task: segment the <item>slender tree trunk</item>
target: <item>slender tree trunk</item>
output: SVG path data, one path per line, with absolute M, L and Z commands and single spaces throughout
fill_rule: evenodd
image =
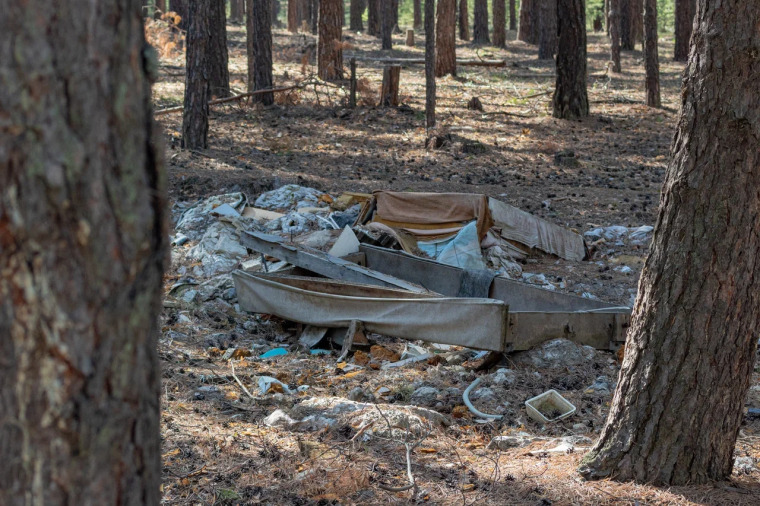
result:
M 380 0 L 381 28 L 381 41 L 382 39 L 381 48 L 384 50 L 388 50 L 392 49 L 392 36 L 394 20 L 393 11 L 393 3 L 389 0 Z
M 157 352 L 157 324 L 167 243 L 165 176 L 160 132 L 152 120 L 150 79 L 155 77 L 155 54 L 146 50 L 140 2 L 129 0 L 101 0 L 85 12 L 51 0 L 33 2 L 4 2 L 0 15 L 2 76 L 0 90 L 0 116 L 3 130 L 0 152 L 0 505 L 69 505 L 160 504 L 159 366 Z
M 321 79 L 326 80 L 333 80 L 342 79 L 343 73 L 341 41 L 342 37 L 341 14 L 341 4 L 342 0 L 320 0 L 319 11 L 318 63 L 318 74 Z
M 657 15 L 657 0 L 645 0 L 644 11 L 644 25 L 645 29 L 644 52 L 645 68 L 646 72 L 645 85 L 647 100 L 647 106 L 661 108 L 661 102 L 659 76 L 658 38 Z
M 687 61 L 689 54 L 689 44 L 693 27 L 696 8 L 696 0 L 675 0 L 675 48 L 674 57 L 675 61 Z
M 539 7 L 539 17 L 538 15 L 539 33 L 538 59 L 552 59 L 557 49 L 558 40 L 557 37 L 557 0 L 537 0 Z
M 589 105 L 587 93 L 586 21 L 584 0 L 558 0 L 558 9 L 557 13 L 559 42 L 556 63 L 557 78 L 553 100 L 553 113 L 554 117 L 565 119 L 583 118 L 589 115 Z
M 643 22 L 644 0 L 630 0 L 631 10 L 631 40 L 634 45 L 638 42 L 643 42 L 644 35 L 643 34 L 644 26 Z
M 209 112 L 208 102 L 211 98 L 210 84 L 211 30 L 210 22 L 212 17 L 213 2 L 202 0 L 189 0 L 186 58 L 186 73 L 182 133 L 182 147 L 189 149 L 206 149 L 209 124 L 208 116 Z
M 473 42 L 476 44 L 488 44 L 490 41 L 489 34 L 488 11 L 488 7 L 487 0 L 475 0 L 474 5 L 474 15 Z
M 417 30 L 422 27 L 422 17 L 421 0 L 413 0 L 413 29 Z
M 181 20 L 178 27 L 183 30 L 187 30 L 188 26 L 188 0 L 170 0 L 170 11 L 174 12 L 180 16 Z
M 399 24 L 399 0 L 392 0 L 393 6 L 393 32 L 397 34 L 402 33 Z
M 159 12 L 156 14 L 163 14 L 167 12 L 168 12 L 168 0 L 156 0 L 155 4 L 156 8 Z
M 470 39 L 469 26 L 469 20 L 468 5 L 467 0 L 459 0 L 458 5 L 458 16 L 459 36 L 460 40 L 467 41 Z
M 425 0 L 424 7 L 425 49 L 425 66 L 426 88 L 426 129 L 429 130 L 435 127 L 436 123 L 436 116 L 435 112 L 436 104 L 436 87 L 435 74 L 436 62 L 435 39 L 435 0 Z
M 632 33 L 632 20 L 631 15 L 632 11 L 631 2 L 634 0 L 619 0 L 620 12 L 620 25 L 621 49 L 626 50 L 634 50 L 634 39 L 631 37 Z
M 517 31 L 517 21 L 516 4 L 515 0 L 509 0 L 509 31 Z
M 728 479 L 732 473 L 735 443 L 743 418 L 743 407 L 753 371 L 760 323 L 760 272 L 757 212 L 760 207 L 760 150 L 756 149 L 760 132 L 760 96 L 755 92 L 760 78 L 760 64 L 757 58 L 757 13 L 760 9 L 760 0 L 699 1 L 689 63 L 685 72 L 680 113 L 651 249 L 640 279 L 623 365 L 608 420 L 596 445 L 584 459 L 581 472 L 591 479 L 606 477 L 657 485 L 695 485 Z
M 230 96 L 230 92 L 226 27 L 226 8 L 224 0 L 208 0 L 211 4 L 209 24 L 210 30 L 209 57 L 209 77 L 210 89 L 212 97 L 225 97 Z
M 235 23 L 239 23 L 244 20 L 244 0 L 230 0 L 230 21 Z
M 506 9 L 505 0 L 492 0 L 493 20 L 493 45 L 497 47 L 506 47 Z
M 368 27 L 367 32 L 369 35 L 378 36 L 381 34 L 381 23 L 380 18 L 381 14 L 380 9 L 380 0 L 368 0 Z
M 535 12 L 534 7 L 534 3 L 540 0 L 522 0 L 520 6 L 520 18 L 518 34 L 517 36 L 518 40 L 531 44 L 537 44 L 537 39 L 535 38 L 536 30 L 535 26 L 538 21 L 534 17 Z
M 273 87 L 272 51 L 271 10 L 271 0 L 247 0 L 247 46 L 248 68 L 248 91 L 252 92 Z M 252 96 L 253 101 L 267 105 L 274 104 L 273 92 Z
M 279 21 L 279 17 L 281 6 L 280 0 L 271 0 L 272 16 L 272 25 L 275 27 L 282 27 L 282 23 Z
M 456 0 L 438 0 L 437 8 L 436 31 L 436 68 L 435 73 L 436 77 L 441 77 L 449 74 L 456 75 L 456 54 L 455 47 L 457 10 L 456 9 Z
M 350 5 L 350 22 L 349 26 L 350 30 L 358 32 L 364 31 L 362 18 L 365 5 L 364 0 L 351 0 Z
M 292 33 L 297 33 L 300 27 L 300 6 L 301 0 L 288 0 L 287 7 L 288 7 L 287 16 L 287 29 Z
M 620 17 L 619 4 L 620 0 L 608 0 L 609 10 L 608 22 L 610 39 L 611 43 L 610 50 L 610 59 L 612 63 L 612 71 L 617 73 L 621 72 L 620 51 Z

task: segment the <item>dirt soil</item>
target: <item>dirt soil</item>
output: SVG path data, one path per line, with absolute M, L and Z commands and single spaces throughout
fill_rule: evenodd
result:
M 406 342 L 382 336 L 368 336 L 382 348 L 357 352 L 338 364 L 339 349 L 316 356 L 297 347 L 298 326 L 267 315 L 249 315 L 219 298 L 200 304 L 168 303 L 163 313 L 160 346 L 162 370 L 163 504 L 374 504 L 424 502 L 435 504 L 759 504 L 757 460 L 760 456 L 760 421 L 747 418 L 735 451 L 747 465 L 737 466 L 731 481 L 707 486 L 662 488 L 643 485 L 582 481 L 575 469 L 604 424 L 619 368 L 617 356 L 596 350 L 579 363 L 560 362 L 539 366 L 518 353 L 486 372 L 476 372 L 482 357 L 466 349 L 436 350 L 434 359 L 395 369 L 382 369 L 382 354 L 403 352 Z M 679 104 L 682 65 L 671 62 L 672 39 L 661 40 L 663 110 L 644 107 L 642 52 L 623 52 L 623 74 L 607 73 L 607 41 L 599 34 L 589 35 L 589 86 L 591 117 L 581 121 L 560 121 L 549 115 L 554 63 L 536 60 L 536 48 L 511 39 L 506 50 L 458 43 L 459 58 L 505 58 L 507 68 L 460 67 L 459 75 L 438 80 L 438 132 L 449 140 L 441 149 L 425 150 L 423 66 L 403 67 L 401 80 L 402 108 L 376 108 L 383 67 L 362 59 L 358 62 L 360 107 L 348 110 L 346 87 L 305 85 L 313 81 L 315 37 L 274 31 L 276 86 L 299 86 L 276 96 L 277 105 L 265 108 L 242 102 L 213 106 L 207 151 L 180 150 L 181 113 L 158 116 L 165 133 L 170 200 L 181 206 L 218 194 L 242 191 L 251 201 L 262 192 L 295 182 L 336 196 L 345 191 L 371 192 L 377 190 L 484 193 L 580 233 L 600 226 L 653 226 Z M 574 263 L 547 257 L 532 258 L 522 267 L 526 273 L 542 273 L 560 291 L 591 294 L 615 305 L 631 305 L 647 246 L 596 242 L 592 260 Z M 182 104 L 184 56 L 170 53 L 163 55 L 153 98 L 158 109 Z M 543 426 L 526 416 L 524 401 L 553 388 L 578 408 L 575 415 Z M 347 31 L 344 57 L 422 57 L 423 47 L 407 48 L 396 34 L 392 51 L 378 51 L 378 39 Z M 246 90 L 245 31 L 230 24 L 230 71 L 234 90 Z M 478 376 L 484 381 L 471 397 L 481 411 L 505 415 L 502 420 L 481 422 L 463 406 L 462 393 Z M 176 247 L 166 290 L 194 265 L 182 259 L 191 244 Z M 407 484 L 407 447 L 416 487 L 403 491 L 386 490 Z M 283 382 L 262 394 L 257 383 L 265 375 Z M 758 374 L 746 405 L 760 409 Z M 285 356 L 261 360 L 258 355 L 281 346 L 289 351 Z M 494 436 L 512 436 L 512 447 L 487 446 Z M 569 149 L 577 161 L 560 165 L 554 156 Z M 483 112 L 466 108 L 472 96 L 481 99 Z M 279 409 L 286 418 L 270 418 Z

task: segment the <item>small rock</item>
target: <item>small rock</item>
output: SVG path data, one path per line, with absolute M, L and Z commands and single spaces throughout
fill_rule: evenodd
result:
M 492 381 L 494 384 L 502 386 L 507 385 L 511 385 L 515 383 L 515 374 L 513 370 L 503 368 L 498 370 L 497 370 L 496 374 L 492 377 Z
M 487 447 L 487 449 L 496 450 L 506 450 L 512 448 L 521 448 L 529 445 L 532 441 L 532 439 L 521 436 L 495 436 L 490 442 Z
M 354 401 L 359 402 L 365 400 L 366 394 L 364 390 L 360 387 L 356 387 L 350 391 L 347 396 L 348 399 Z
M 603 395 L 611 393 L 613 386 L 612 382 L 607 376 L 601 376 L 596 379 L 592 385 L 587 388 L 584 392 L 587 394 L 599 394 Z
M 374 345 L 370 347 L 370 352 L 373 357 L 379 360 L 384 361 L 396 362 L 396 361 L 400 360 L 400 356 L 398 353 L 379 345 Z
M 433 406 L 437 401 L 438 396 L 441 392 L 437 389 L 432 387 L 424 386 L 415 390 L 412 394 L 410 399 L 410 403 L 414 405 Z
M 263 420 L 264 424 L 271 427 L 276 426 L 288 426 L 296 422 L 294 419 L 293 419 L 282 410 L 281 409 L 277 409 Z
M 744 457 L 737 457 L 734 462 L 734 471 L 738 474 L 751 474 L 752 472 L 757 470 L 756 463 L 756 459 L 746 456 Z
M 549 341 L 536 348 L 527 351 L 514 354 L 513 360 L 518 363 L 532 365 L 538 368 L 564 367 L 573 366 L 579 366 L 587 363 L 594 358 L 596 352 L 591 346 L 579 345 L 568 340 L 560 338 Z
M 239 360 L 243 358 L 251 356 L 252 354 L 250 350 L 241 348 L 228 348 L 222 357 L 223 360 Z

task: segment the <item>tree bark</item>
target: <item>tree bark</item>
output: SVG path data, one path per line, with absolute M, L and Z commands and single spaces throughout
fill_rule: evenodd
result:
M 583 118 L 589 115 L 589 106 L 587 92 L 586 24 L 584 0 L 558 0 L 557 20 L 558 24 L 558 52 L 556 62 L 556 84 L 553 99 L 553 113 L 554 117 L 565 119 Z
M 350 19 L 349 28 L 353 31 L 360 32 L 364 30 L 363 25 L 363 21 L 362 19 L 365 6 L 364 0 L 351 0 L 350 5 Z
M 178 27 L 183 30 L 188 30 L 188 0 L 170 0 L 170 11 L 174 12 L 179 15 L 181 19 Z
M 392 49 L 392 36 L 394 20 L 393 11 L 393 3 L 389 0 L 381 0 L 380 3 L 381 27 L 381 49 L 386 50 Z
M 487 0 L 475 0 L 474 5 L 474 15 L 473 42 L 476 44 L 487 44 L 490 42 L 489 33 L 488 10 Z
M 620 0 L 608 0 L 609 9 L 608 16 L 609 35 L 611 43 L 610 48 L 610 60 L 612 63 L 612 72 L 621 73 L 620 50 L 620 13 L 619 6 Z
M 468 4 L 467 0 L 459 0 L 458 5 L 458 18 L 459 36 L 460 40 L 467 41 L 470 39 L 469 26 L 469 21 Z
M 760 61 L 757 57 L 757 16 L 760 0 L 734 0 L 719 2 L 699 0 L 689 63 L 685 72 L 680 114 L 650 253 L 641 275 L 623 365 L 608 420 L 596 445 L 583 461 L 581 472 L 591 479 L 605 477 L 657 485 L 695 485 L 728 479 L 732 472 L 735 442 L 743 419 L 743 407 L 753 371 L 760 320 L 760 273 L 757 210 L 760 206 L 760 150 L 756 149 L 760 132 L 760 96 L 755 91 L 760 78 Z
M 557 49 L 558 40 L 557 37 L 557 0 L 537 0 L 539 7 L 539 14 L 538 18 L 539 26 L 539 32 L 538 59 L 552 59 Z
M 520 19 L 517 39 L 530 44 L 537 44 L 536 33 L 536 24 L 538 21 L 534 16 L 535 14 L 534 3 L 540 0 L 522 0 L 520 7 Z
M 343 75 L 342 54 L 341 40 L 342 36 L 341 13 L 341 0 L 320 0 L 319 11 L 318 63 L 318 74 L 321 79 L 328 81 L 342 79 Z
M 644 34 L 643 35 L 644 27 L 643 20 L 644 4 L 644 0 L 630 0 L 631 10 L 631 33 L 630 37 L 634 47 L 637 42 L 643 42 Z
M 493 45 L 502 48 L 506 47 L 506 7 L 505 0 L 492 0 L 493 20 Z
M 230 96 L 230 92 L 226 27 L 226 6 L 224 0 L 209 0 L 211 4 L 209 24 L 210 30 L 209 57 L 209 77 L 210 89 L 212 97 L 217 97 L 221 98 Z
M 632 12 L 632 0 L 619 0 L 620 10 L 620 25 L 621 49 L 626 50 L 634 50 L 634 39 L 631 37 L 632 33 L 632 20 L 631 16 Z
M 696 8 L 696 0 L 675 0 L 675 44 L 674 61 L 687 61 L 689 54 L 689 44 L 693 27 Z
M 436 123 L 436 116 L 435 112 L 436 104 L 436 87 L 435 74 L 436 62 L 435 39 L 435 0 L 425 0 L 424 7 L 425 45 L 425 67 L 426 89 L 426 129 L 429 130 L 435 127 Z
M 319 0 L 308 0 L 308 18 L 311 34 L 318 34 L 318 22 Z M 344 26 L 344 10 L 341 14 L 341 19 Z
M 381 23 L 380 18 L 381 14 L 380 9 L 380 0 L 368 0 L 368 19 L 367 21 L 368 25 L 367 32 L 369 35 L 378 36 L 381 34 Z
M 644 55 L 646 75 L 645 82 L 645 87 L 647 99 L 647 106 L 661 108 L 661 102 L 659 76 L 658 38 L 657 15 L 657 0 L 645 0 L 644 7 Z
M 399 0 L 392 0 L 393 24 L 393 32 L 397 34 L 403 33 L 402 32 L 399 26 Z
M 248 92 L 271 88 L 273 87 L 272 51 L 271 10 L 271 0 L 247 0 L 247 46 L 248 68 Z M 266 93 L 252 96 L 252 101 L 270 105 L 274 103 L 273 93 Z
M 272 18 L 272 25 L 275 27 L 282 27 L 282 23 L 279 20 L 279 14 L 281 9 L 281 5 L 280 0 L 271 0 Z
M 288 0 L 287 7 L 288 7 L 287 16 L 287 29 L 292 33 L 297 33 L 300 27 L 300 23 L 299 8 L 300 0 Z
M 186 44 L 186 73 L 182 133 L 182 147 L 190 149 L 207 149 L 209 103 L 211 99 L 210 82 L 211 31 L 210 22 L 212 15 L 213 3 L 205 0 L 189 0 L 188 11 L 188 28 Z
M 436 31 L 436 59 L 435 73 L 436 77 L 442 77 L 448 74 L 456 76 L 456 21 L 457 15 L 456 4 L 456 0 L 438 0 L 437 8 Z
M 422 17 L 421 0 L 413 0 L 413 28 L 416 30 L 422 27 Z
M 245 8 L 244 10 L 245 0 L 230 0 L 230 21 L 236 23 L 241 23 L 244 19 Z
M 509 0 L 509 31 L 517 31 L 517 21 L 516 4 L 515 0 Z
M 383 70 L 383 77 L 380 96 L 380 107 L 396 107 L 400 104 L 398 99 L 400 78 L 401 66 L 397 65 L 385 66 Z
M 1 60 L 0 112 L 2 135 L 0 158 L 0 505 L 160 504 L 159 366 L 156 348 L 164 262 L 167 253 L 166 194 L 161 135 L 152 118 L 150 82 L 157 69 L 156 55 L 145 43 L 140 2 L 129 0 L 101 0 L 85 13 L 52 0 L 33 2 L 5 2 L 0 12 Z

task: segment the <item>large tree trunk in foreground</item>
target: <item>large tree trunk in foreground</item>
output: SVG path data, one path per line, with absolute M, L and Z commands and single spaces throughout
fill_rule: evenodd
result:
M 460 40 L 467 41 L 470 39 L 469 23 L 469 19 L 468 4 L 467 0 L 459 0 L 458 5 L 458 16 L 459 36 Z
M 490 42 L 489 36 L 488 7 L 487 0 L 475 0 L 473 12 L 474 12 L 473 41 L 476 44 L 486 44 Z
M 689 54 L 689 44 L 691 36 L 696 7 L 696 0 L 675 0 L 675 46 L 674 57 L 675 61 L 687 61 Z
M 506 47 L 506 7 L 505 0 L 492 0 L 493 22 L 493 45 L 501 48 Z
M 557 37 L 557 0 L 537 0 L 539 3 L 539 21 L 538 59 L 552 59 L 557 49 L 558 40 Z
M 520 7 L 520 16 L 518 34 L 517 36 L 518 40 L 531 44 L 535 44 L 538 42 L 535 36 L 537 32 L 536 27 L 537 19 L 535 19 L 535 7 L 534 3 L 541 0 L 522 0 Z
M 140 2 L 133 0 L 102 0 L 84 12 L 52 0 L 4 2 L 0 14 L 0 62 L 0 128 L 3 140 L 0 150 L 0 503 L 4 505 L 159 505 L 160 499 L 159 370 L 157 352 L 157 320 L 162 290 L 162 275 L 167 241 L 165 179 L 159 133 L 152 120 L 149 76 L 157 64 L 144 39 Z
M 210 88 L 212 97 L 225 97 L 230 96 L 230 92 L 226 27 L 226 6 L 224 0 L 208 0 L 211 4 L 209 24 L 210 25 L 209 68 L 209 76 Z
M 252 92 L 273 87 L 272 51 L 271 12 L 271 0 L 247 0 L 247 46 L 248 68 L 248 91 Z M 253 102 L 259 102 L 265 105 L 271 105 L 274 101 L 273 93 L 264 93 L 252 97 Z
M 362 19 L 365 6 L 365 0 L 351 0 L 349 12 L 350 12 L 350 19 L 349 26 L 350 30 L 359 32 L 363 30 L 363 21 Z
M 753 370 L 760 322 L 760 238 L 757 215 L 760 204 L 760 151 L 757 147 L 760 136 L 760 95 L 755 92 L 760 78 L 760 61 L 757 57 L 757 14 L 760 10 L 760 0 L 698 1 L 697 13 L 699 25 L 693 36 L 690 60 L 685 75 L 680 114 L 650 253 L 642 272 L 622 369 L 608 419 L 596 445 L 583 461 L 581 472 L 589 478 L 609 477 L 659 485 L 695 485 L 728 478 L 732 472 L 735 442 L 743 416 L 743 406 Z
M 429 130 L 435 127 L 436 121 L 435 109 L 436 105 L 436 92 L 435 69 L 436 65 L 435 44 L 435 0 L 425 0 L 424 7 L 425 49 L 425 67 L 426 89 L 426 129 Z
M 182 147 L 190 149 L 205 149 L 207 145 L 209 108 L 208 103 L 211 97 L 209 76 L 210 66 L 211 45 L 210 28 L 211 12 L 213 3 L 206 0 L 189 0 L 187 44 L 186 53 L 186 72 L 182 131 Z
M 437 8 L 436 31 L 436 69 L 435 73 L 436 77 L 441 77 L 449 74 L 456 75 L 456 53 L 455 48 L 456 26 L 456 0 L 438 0 Z
M 646 76 L 645 81 L 645 85 L 647 100 L 647 105 L 651 107 L 661 107 L 661 102 L 659 76 L 658 38 L 657 15 L 657 0 L 645 0 L 644 23 L 644 29 L 645 33 L 644 42 L 644 53 Z
M 610 43 L 610 60 L 612 63 L 612 71 L 617 73 L 621 72 L 620 51 L 620 12 L 619 8 L 620 0 L 608 0 L 609 9 L 608 10 L 608 20 Z
M 555 89 L 553 97 L 553 114 L 555 118 L 570 119 L 586 117 L 589 113 L 589 106 L 587 92 L 587 75 L 585 6 L 583 0 L 558 0 L 557 20 L 558 24 L 558 52 L 556 62 L 556 71 L 557 75 Z
M 320 0 L 319 11 L 318 61 L 318 76 L 324 80 L 331 80 L 342 79 L 343 75 L 341 39 L 342 39 L 342 26 L 341 22 L 342 10 L 341 6 L 342 0 Z
M 390 0 L 381 0 L 380 4 L 381 30 L 381 49 L 386 50 L 392 49 L 392 34 L 394 25 L 393 4 Z

